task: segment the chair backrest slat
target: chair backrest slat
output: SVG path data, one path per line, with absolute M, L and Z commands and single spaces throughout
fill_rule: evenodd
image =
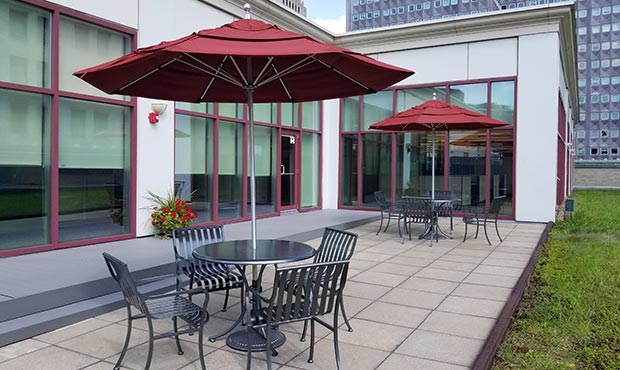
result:
M 131 275 L 126 264 L 117 258 L 105 252 L 103 254 L 104 259 L 112 277 L 118 284 L 126 302 L 138 309 L 141 313 L 146 313 L 148 310 L 143 297 L 139 292 Z
M 377 191 L 375 192 L 374 193 L 375 199 L 379 206 L 381 210 L 387 210 L 390 208 L 390 204 L 387 200 L 384 192 L 382 191 Z
M 432 202 L 428 197 L 423 197 L 404 196 L 402 199 L 402 204 L 403 212 L 407 218 L 407 222 L 418 223 L 426 223 L 431 221 L 433 214 Z
M 271 314 L 272 323 L 302 320 L 308 318 L 333 312 L 338 299 L 341 299 L 342 291 L 344 287 L 348 270 L 348 261 L 340 261 L 336 262 L 317 263 L 280 268 L 276 269 L 274 279 L 273 290 L 268 309 Z
M 488 214 L 489 217 L 493 216 L 493 217 L 497 218 L 498 215 L 506 198 L 506 196 L 498 196 L 500 197 L 495 197 L 491 203 Z
M 338 230 L 331 228 L 325 228 L 324 233 L 319 246 L 315 255 L 314 262 L 320 263 L 325 262 L 349 260 L 352 256 L 354 252 L 358 237 L 357 234 L 345 231 Z
M 201 245 L 224 241 L 224 233 L 222 225 L 216 225 L 214 226 L 196 226 L 185 228 L 180 228 L 172 230 L 172 237 L 173 245 L 176 257 L 181 257 L 192 260 L 192 253 L 195 248 Z

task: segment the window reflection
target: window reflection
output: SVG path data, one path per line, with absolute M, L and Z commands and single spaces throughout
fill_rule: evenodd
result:
M 462 205 L 484 205 L 485 199 L 486 148 L 486 140 L 487 130 L 482 130 L 478 131 L 452 131 L 449 133 L 450 141 L 450 164 L 449 168 L 450 184 L 450 188 L 455 198 L 460 199 Z
M 487 83 L 479 83 L 477 84 L 451 85 L 449 89 L 450 95 L 450 103 L 485 115 L 487 114 Z
M 429 87 L 398 90 L 396 94 L 396 106 L 397 112 L 400 112 L 423 103 L 434 98 L 441 101 L 445 101 L 446 89 L 442 86 L 440 87 Z
M 243 125 L 227 121 L 219 121 L 218 151 L 218 198 L 219 204 L 218 209 L 219 219 L 222 220 L 241 217 L 242 213 L 241 205 L 243 180 Z
M 392 115 L 393 94 L 391 90 L 389 91 L 383 91 L 373 94 L 364 96 L 362 99 L 362 130 L 368 130 L 370 125 L 386 118 Z
M 363 206 L 377 206 L 376 201 L 373 193 L 380 190 L 389 195 L 391 191 L 391 136 L 393 135 L 389 134 L 362 134 L 363 146 L 363 157 L 362 161 L 363 167 L 362 192 L 363 196 L 362 203 Z
M 496 119 L 507 123 L 510 125 L 514 125 L 514 102 L 515 96 L 514 85 L 514 81 L 503 81 L 501 82 L 495 82 L 491 83 L 491 99 L 490 116 Z
M 358 180 L 357 147 L 358 149 L 357 135 L 343 135 L 341 143 L 341 156 L 342 160 L 341 179 L 341 204 L 347 206 L 357 206 L 357 188 Z
M 403 195 L 422 196 L 429 194 L 432 188 L 432 132 L 416 132 L 414 133 L 403 133 L 397 135 L 396 172 L 395 181 L 396 179 L 396 199 Z M 435 173 L 435 190 L 443 189 L 444 184 L 443 177 L 444 157 L 443 150 L 445 133 L 440 132 L 436 134 Z

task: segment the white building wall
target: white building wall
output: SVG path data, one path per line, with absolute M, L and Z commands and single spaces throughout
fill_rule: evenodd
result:
M 339 184 L 339 164 L 340 142 L 339 130 L 340 114 L 340 103 L 339 99 L 332 99 L 323 102 L 323 123 L 322 146 L 322 209 L 338 209 Z
M 555 209 L 557 166 L 557 134 L 559 73 L 558 69 L 559 49 L 558 34 L 546 33 L 519 37 L 517 104 L 516 146 L 515 151 L 516 162 L 515 169 L 515 220 L 546 222 L 555 220 Z
M 129 27 L 136 29 L 138 28 L 138 16 L 140 0 L 115 0 L 95 1 L 73 0 L 47 0 L 50 2 L 88 14 L 97 17 L 104 19 Z

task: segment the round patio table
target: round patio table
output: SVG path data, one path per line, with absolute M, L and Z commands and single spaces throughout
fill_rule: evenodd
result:
M 256 240 L 256 248 L 254 250 L 252 240 L 234 240 L 202 245 L 193 250 L 193 256 L 198 259 L 210 262 L 228 264 L 236 266 L 244 280 L 244 284 L 249 286 L 245 272 L 246 266 L 250 265 L 261 266 L 261 272 L 256 280 L 252 281 L 251 286 L 260 292 L 260 286 L 263 269 L 268 265 L 299 261 L 313 257 L 316 251 L 309 245 L 300 242 L 285 240 Z M 242 351 L 247 351 L 248 345 L 248 335 L 246 330 L 239 330 L 228 336 L 226 342 L 229 347 Z M 264 333 L 252 331 L 252 341 L 251 351 L 264 351 L 266 347 L 266 341 Z M 242 306 L 241 314 L 232 327 L 222 333 L 208 338 L 212 341 L 232 331 L 242 320 L 246 310 L 250 309 L 250 312 L 259 312 L 251 307 Z M 282 345 L 286 339 L 284 334 L 277 330 L 272 330 L 272 339 L 271 348 L 274 349 Z M 259 308 L 260 299 L 251 299 L 251 293 L 246 289 L 245 294 L 250 300 L 246 299 L 245 302 L 252 301 L 253 308 Z

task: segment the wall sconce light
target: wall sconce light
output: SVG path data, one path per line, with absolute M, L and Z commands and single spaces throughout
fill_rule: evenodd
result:
M 159 115 L 163 113 L 166 109 L 167 105 L 163 103 L 153 103 L 151 104 L 152 112 L 148 114 L 149 123 L 154 124 L 159 122 Z

